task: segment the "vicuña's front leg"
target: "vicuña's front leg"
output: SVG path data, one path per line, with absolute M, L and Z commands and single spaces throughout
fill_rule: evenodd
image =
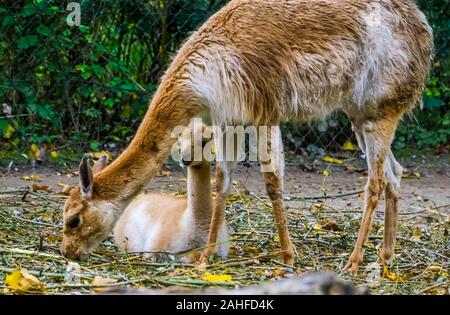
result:
M 367 158 L 369 172 L 369 176 L 365 194 L 365 204 L 363 216 L 357 240 L 353 251 L 346 266 L 343 271 L 350 273 L 356 273 L 363 260 L 363 246 L 367 241 L 377 207 L 382 193 L 386 189 L 385 161 L 390 151 L 390 147 L 396 128 L 398 120 L 397 116 L 394 117 L 386 117 L 373 122 L 365 122 L 361 128 L 361 132 L 364 138 L 365 151 Z M 391 219 L 387 221 L 393 222 Z
M 262 172 L 264 173 L 265 186 L 268 194 L 272 202 L 272 208 L 280 240 L 280 243 L 282 251 L 281 257 L 284 263 L 288 265 L 293 265 L 295 257 L 295 253 L 294 248 L 290 239 L 284 207 L 283 194 L 284 170 L 284 153 L 280 127 L 271 127 L 273 132 L 270 137 L 266 139 L 267 143 L 267 151 L 269 154 L 267 161 L 261 161 Z
M 223 222 L 225 219 L 225 214 L 226 200 L 229 194 L 231 187 L 231 172 L 234 166 L 235 162 L 217 162 L 216 169 L 216 186 L 217 192 L 212 213 L 211 222 L 209 229 L 208 242 L 199 263 L 206 264 L 210 261 L 209 260 L 214 254 L 216 250 L 219 232 Z
M 282 252 L 281 256 L 284 263 L 292 266 L 294 262 L 295 257 L 295 253 L 290 238 L 285 214 L 284 210 L 284 206 L 282 190 L 282 178 L 278 172 L 269 172 L 264 174 L 265 183 L 268 194 L 272 202 L 273 212 L 275 219 L 280 241 Z

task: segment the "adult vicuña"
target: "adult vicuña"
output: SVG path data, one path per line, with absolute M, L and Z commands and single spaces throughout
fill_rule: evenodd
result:
M 200 252 L 194 250 L 206 246 L 211 219 L 213 204 L 211 188 L 211 164 L 208 160 L 190 161 L 193 159 L 184 159 L 183 163 L 187 168 L 187 200 L 171 196 L 159 194 L 144 194 L 139 196 L 131 202 L 119 219 L 114 229 L 114 239 L 121 249 L 130 252 L 144 252 L 149 256 L 159 261 L 168 261 L 168 253 L 179 254 L 190 253 L 180 256 L 180 261 L 186 263 L 196 262 L 200 257 Z M 205 126 L 200 124 L 194 124 L 186 128 L 179 140 L 182 156 L 194 156 L 194 147 L 203 148 L 205 144 L 211 141 L 211 137 L 202 137 Z M 224 221 L 220 229 L 219 236 L 218 255 L 222 258 L 226 258 L 228 254 L 228 235 L 226 226 Z
M 232 124 L 277 125 L 288 120 L 301 122 L 325 118 L 329 114 L 339 109 L 346 112 L 352 123 L 360 148 L 366 153 L 369 170 L 364 213 L 358 238 L 345 270 L 356 271 L 363 259 L 363 246 L 367 239 L 377 204 L 384 191 L 386 199 L 384 241 L 381 258 L 388 260 L 393 256 L 397 223 L 399 195 L 398 191 L 402 172 L 390 149 L 397 125 L 404 113 L 411 111 L 420 103 L 425 80 L 430 68 L 433 46 L 432 31 L 425 17 L 412 0 L 260 0 L 234 0 L 213 16 L 186 41 L 164 75 L 147 113 L 131 144 L 112 164 L 93 178 L 87 168 L 81 168 L 79 189 L 73 190 L 65 206 L 63 252 L 68 258 L 80 258 L 93 250 L 112 230 L 116 221 L 124 209 L 158 171 L 176 140 L 171 137 L 171 130 L 178 125 L 187 125 L 190 119 L 207 109 L 218 125 Z M 275 172 L 263 174 L 272 201 L 284 259 L 287 264 L 293 264 L 293 251 L 286 226 L 279 173 Z M 228 193 L 230 170 L 228 163 L 221 163 L 217 172 L 218 194 L 224 196 Z M 210 230 L 209 243 L 216 243 L 218 227 L 223 219 L 223 200 L 217 200 Z M 204 254 L 206 258 L 212 253 L 207 249 Z

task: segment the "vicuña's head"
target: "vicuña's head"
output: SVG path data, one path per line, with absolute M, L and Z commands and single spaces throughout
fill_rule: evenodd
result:
M 64 216 L 63 239 L 61 252 L 65 257 L 75 260 L 84 260 L 88 258 L 90 252 L 94 250 L 109 234 L 115 222 L 113 207 L 114 209 L 114 204 L 98 198 L 98 193 L 94 181 L 94 175 L 104 169 L 107 164 L 107 156 L 101 157 L 93 167 L 91 167 L 89 158 L 86 154 L 82 160 L 79 169 L 79 175 L 80 177 L 79 186 L 73 187 L 70 191 L 70 195 L 64 206 Z
M 180 147 L 181 157 L 182 157 L 181 164 L 186 167 L 200 167 L 204 165 L 209 165 L 210 161 L 204 154 L 212 153 L 212 149 L 213 143 L 212 139 L 213 135 L 207 130 L 207 126 L 202 123 L 192 122 L 184 131 L 181 135 L 178 141 Z

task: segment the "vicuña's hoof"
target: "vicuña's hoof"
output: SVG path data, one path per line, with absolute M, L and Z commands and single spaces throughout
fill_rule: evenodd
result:
M 361 253 L 353 253 L 350 257 L 347 264 L 346 265 L 343 270 L 344 273 L 353 274 L 357 273 L 360 265 L 361 264 L 363 259 Z
M 281 254 L 281 258 L 284 264 L 291 266 L 295 265 L 294 264 L 295 259 L 295 255 L 293 250 L 290 250 Z

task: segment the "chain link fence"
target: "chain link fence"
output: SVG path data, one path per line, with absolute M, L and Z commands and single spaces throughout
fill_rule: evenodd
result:
M 3 0 L 0 5 L 0 107 L 0 132 L 1 146 L 7 149 L 24 148 L 33 144 L 57 148 L 77 148 L 98 151 L 105 147 L 124 146 L 129 142 L 146 110 L 150 99 L 157 86 L 160 77 L 175 52 L 190 33 L 228 1 L 224 0 L 85 0 L 76 2 L 44 0 L 21 1 Z M 434 129 L 450 125 L 448 77 L 449 77 L 448 44 L 450 22 L 448 18 L 448 1 L 438 5 L 432 1 L 421 1 L 439 35 L 437 60 L 425 103 L 427 110 L 421 122 L 407 121 L 395 144 L 400 150 L 409 145 L 417 146 L 417 136 L 418 128 L 423 131 L 424 144 L 441 145 L 448 142 L 449 128 L 442 132 L 434 142 L 429 140 L 430 135 L 435 136 Z M 350 144 L 356 144 L 345 114 L 336 114 L 327 121 L 308 125 L 286 124 L 283 128 L 284 139 L 291 152 L 298 154 L 324 155 L 329 152 L 341 152 L 345 149 L 352 153 Z M 433 122 L 428 123 L 428 117 L 433 117 Z

